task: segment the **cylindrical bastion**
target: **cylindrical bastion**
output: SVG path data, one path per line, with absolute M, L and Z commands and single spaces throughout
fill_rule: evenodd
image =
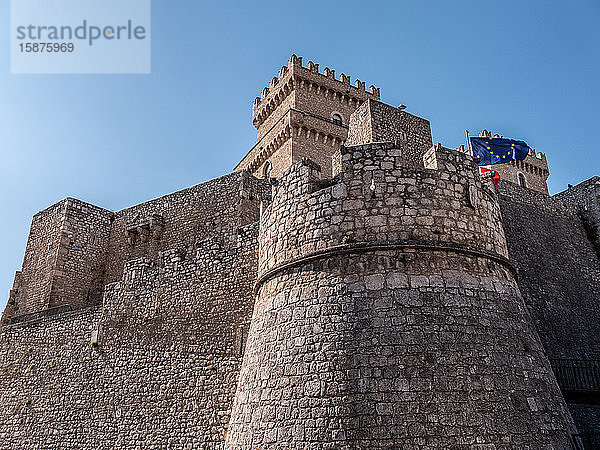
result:
M 514 270 L 507 258 L 506 244 L 495 193 L 481 180 L 477 165 L 469 155 L 435 146 L 424 157 L 426 169 L 404 167 L 401 143 L 376 143 L 341 149 L 333 165 L 338 174 L 331 180 L 321 180 L 318 166 L 306 160 L 293 166 L 276 181 L 273 202 L 263 211 L 260 221 L 260 256 L 256 303 L 226 441 L 228 449 L 367 449 L 388 448 L 501 449 L 570 449 L 575 430 L 516 283 Z

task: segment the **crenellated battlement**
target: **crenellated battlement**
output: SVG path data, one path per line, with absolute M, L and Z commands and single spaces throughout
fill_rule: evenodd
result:
M 290 58 L 287 66 L 282 66 L 278 73 L 278 76 L 273 77 L 268 87 L 266 87 L 262 90 L 261 95 L 255 98 L 254 104 L 258 106 L 278 84 L 280 79 L 284 78 L 287 73 L 293 68 L 300 69 L 304 69 L 312 73 L 318 74 L 330 80 L 336 81 L 342 84 L 351 86 L 366 93 L 365 83 L 357 78 L 352 86 L 351 77 L 343 73 L 340 74 L 339 79 L 336 79 L 335 74 L 335 70 L 325 67 L 322 73 L 319 70 L 319 64 L 315 64 L 313 61 L 309 61 L 305 68 L 302 63 L 303 58 L 293 54 Z M 380 88 L 371 85 L 368 92 L 379 99 L 380 97 Z
M 309 61 L 305 67 L 302 63 L 302 58 L 292 54 L 287 66 L 282 67 L 277 76 L 273 77 L 268 87 L 263 88 L 260 96 L 256 97 L 253 103 L 253 123 L 258 129 L 267 119 L 284 101 L 290 93 L 297 89 L 306 88 L 330 98 L 337 98 L 340 103 L 353 104 L 358 105 L 367 98 L 380 99 L 380 89 L 372 85 L 367 92 L 365 88 L 365 83 L 357 79 L 352 85 L 351 77 L 343 73 L 336 79 L 334 70 L 327 67 L 320 73 L 319 64 Z
M 287 64 L 280 69 L 277 76 L 273 77 L 269 84 L 253 102 L 253 124 L 257 130 L 257 142 L 233 170 L 246 170 L 258 177 L 277 176 L 293 163 L 307 157 L 317 161 L 323 168 L 323 176 L 331 176 L 331 156 L 338 146 L 346 140 L 350 118 L 353 112 L 367 101 L 380 99 L 380 90 L 372 85 L 367 92 L 364 82 L 357 79 L 353 82 L 349 75 L 342 73 L 337 78 L 335 70 L 326 67 L 321 71 L 318 64 L 311 61 L 304 65 L 301 57 L 292 55 Z
M 478 166 L 471 156 L 436 144 L 424 155 L 425 167 L 417 169 L 406 164 L 404 153 L 406 148 L 402 143 L 384 142 L 348 147 L 342 146 L 333 158 L 340 160 L 332 166 L 340 168 L 332 180 L 322 180 L 320 166 L 306 159 L 294 165 L 281 175 L 273 191 L 273 202 L 261 215 L 260 273 L 265 274 L 277 266 L 291 260 L 341 244 L 349 239 L 354 242 L 419 240 L 457 244 L 475 248 L 506 257 L 507 253 L 497 200 L 489 185 L 480 178 Z

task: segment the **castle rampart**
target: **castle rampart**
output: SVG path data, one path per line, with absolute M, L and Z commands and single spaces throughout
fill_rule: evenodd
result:
M 208 239 L 215 239 L 223 246 L 233 246 L 237 241 L 235 230 L 257 220 L 260 202 L 269 202 L 269 184 L 244 172 L 240 171 L 115 213 L 75 199 L 68 198 L 34 216 L 22 270 L 17 274 L 9 305 L 3 316 L 3 323 L 9 323 L 11 318 L 57 307 L 68 306 L 71 310 L 101 304 L 104 286 L 120 279 L 125 262 L 141 257 L 157 259 L 162 251 L 177 248 L 185 252 L 194 252 L 196 243 Z
M 448 242 L 479 248 L 507 257 L 498 207 L 493 192 L 481 184 L 476 165 L 467 154 L 440 148 L 436 151 L 437 170 L 415 169 L 404 166 L 403 147 L 383 143 L 351 147 L 343 147 L 340 154 L 342 171 L 332 182 L 332 188 L 325 190 L 318 189 L 321 175 L 313 165 L 301 165 L 280 178 L 274 190 L 275 206 L 266 209 L 264 215 L 276 214 L 266 222 L 272 224 L 273 228 L 261 227 L 261 272 L 268 270 L 273 266 L 305 254 L 338 245 L 348 240 L 356 242 L 414 240 Z M 456 171 L 456 166 L 470 164 L 472 170 L 465 170 L 459 175 L 448 170 Z M 306 194 L 306 202 L 299 204 L 296 200 L 299 194 Z M 302 209 L 290 214 L 288 203 Z M 367 216 L 360 211 L 372 211 Z M 286 230 L 285 236 L 281 236 L 281 229 Z M 451 174 L 445 180 L 439 177 Z M 299 216 L 307 219 L 298 222 Z
M 566 202 L 565 194 L 551 197 L 533 190 L 523 188 L 515 184 L 501 181 L 499 185 L 499 196 L 507 239 L 510 258 L 519 270 L 519 285 L 534 318 L 548 356 L 552 359 L 600 359 L 600 315 L 597 305 L 597 294 L 600 290 L 600 265 L 593 239 L 575 204 Z
M 272 202 L 261 215 L 258 292 L 225 447 L 239 449 L 279 445 L 288 448 L 389 448 L 407 445 L 446 448 L 463 444 L 498 444 L 515 447 L 534 441 L 542 446 L 570 447 L 575 429 L 563 401 L 557 400 L 558 388 L 517 287 L 507 255 L 496 195 L 480 181 L 478 165 L 466 154 L 437 147 L 427 156 L 428 164 L 438 169 L 416 169 L 403 166 L 402 146 L 383 143 L 341 148 L 341 171 L 330 183 L 320 179 L 319 166 L 307 161 L 293 166 L 278 179 Z M 486 409 L 485 419 L 476 412 Z M 460 413 L 468 408 L 474 415 Z
M 600 317 L 597 294 L 600 290 L 600 263 L 598 256 L 596 189 L 597 176 L 552 197 L 534 190 L 521 187 L 513 183 L 500 181 L 498 185 L 500 202 L 510 257 L 519 271 L 519 285 L 570 410 L 587 448 L 595 448 L 597 441 L 598 408 L 597 403 L 599 387 L 600 350 Z
M 185 249 L 189 252 L 193 252 L 195 243 L 210 238 L 220 240 L 235 239 L 235 229 L 256 221 L 261 200 L 267 201 L 268 183 L 257 180 L 244 172 L 238 172 L 120 211 L 116 213 L 111 232 L 108 256 L 106 283 L 117 281 L 121 275 L 125 261 L 147 256 L 154 258 L 158 257 L 158 252 L 175 248 Z M 152 225 L 151 218 L 155 216 L 161 220 Z M 222 244 L 233 245 L 231 241 Z

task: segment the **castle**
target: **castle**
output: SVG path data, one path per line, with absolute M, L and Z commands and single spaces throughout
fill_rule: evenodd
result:
M 257 142 L 230 174 L 114 213 L 70 197 L 34 215 L 21 271 L 17 271 L 0 330 L 0 447 L 8 449 L 121 448 L 172 449 L 376 449 L 380 448 L 499 449 L 595 449 L 600 435 L 600 311 L 596 304 L 600 285 L 600 178 L 595 177 L 550 197 L 547 189 L 548 167 L 545 155 L 531 151 L 526 160 L 493 166 L 502 176 L 497 186 L 468 153 L 433 144 L 429 121 L 380 102 L 380 90 L 336 72 L 293 56 L 252 103 Z

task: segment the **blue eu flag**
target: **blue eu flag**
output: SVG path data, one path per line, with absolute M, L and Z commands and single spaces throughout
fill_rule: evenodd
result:
M 474 156 L 480 156 L 482 160 L 478 163 L 481 166 L 505 163 L 514 159 L 523 160 L 527 157 L 529 151 L 529 147 L 524 141 L 520 141 L 497 137 L 492 138 L 484 137 L 471 137 L 470 140 L 472 149 Z

